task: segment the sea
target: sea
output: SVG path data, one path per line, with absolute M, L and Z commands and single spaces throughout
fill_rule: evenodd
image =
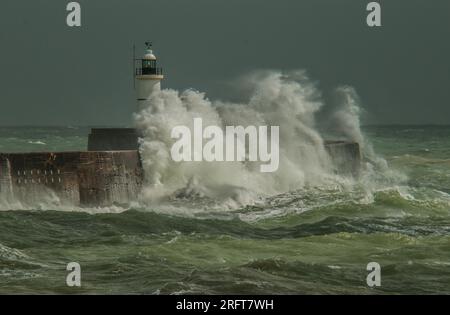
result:
M 350 185 L 307 186 L 260 198 L 257 202 L 222 208 L 194 197 L 185 196 L 171 200 L 174 209 L 166 205 L 136 203 L 126 207 L 116 206 L 109 208 L 79 208 L 46 201 L 29 208 L 0 201 L 0 293 L 7 294 L 294 294 L 450 294 L 450 126 L 402 126 L 366 126 L 361 130 L 378 156 L 384 159 L 387 170 L 375 180 L 364 178 Z M 89 127 L 0 127 L 0 152 L 76 151 L 86 149 Z M 81 267 L 81 286 L 69 287 L 66 282 L 69 272 L 66 265 L 76 261 Z M 372 261 L 380 265 L 380 286 L 369 287 L 367 280 L 370 271 L 367 267 Z

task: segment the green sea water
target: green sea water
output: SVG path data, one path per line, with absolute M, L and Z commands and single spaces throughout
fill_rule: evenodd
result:
M 345 187 L 311 187 L 270 197 L 257 204 L 230 210 L 205 209 L 191 212 L 197 201 L 185 199 L 176 201 L 176 206 L 186 211 L 166 211 L 164 207 L 138 205 L 125 209 L 79 209 L 43 203 L 34 209 L 18 209 L 0 201 L 0 293 L 55 293 L 78 294 L 83 293 L 212 294 L 450 294 L 450 126 L 380 126 L 364 128 L 366 138 L 370 140 L 376 153 L 387 161 L 389 172 Z M 57 151 L 84 150 L 87 143 L 88 128 L 0 128 L 0 152 Z M 66 286 L 66 266 L 70 261 L 81 264 L 82 286 L 78 288 Z M 381 287 L 369 288 L 366 283 L 368 262 L 378 262 L 381 266 Z

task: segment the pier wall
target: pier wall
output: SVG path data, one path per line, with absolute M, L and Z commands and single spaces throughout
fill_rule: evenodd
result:
M 134 129 L 111 128 L 113 129 L 93 129 L 89 137 L 89 151 L 75 152 L 10 153 L 0 153 L 0 200 L 16 200 L 32 205 L 40 204 L 45 196 L 53 198 L 58 202 L 82 206 L 106 206 L 114 204 L 125 204 L 137 199 L 143 183 L 144 173 L 138 149 L 138 132 Z M 353 176 L 358 176 L 361 168 L 361 156 L 359 144 L 355 142 L 337 141 L 328 141 L 324 144 L 326 150 L 329 154 L 335 173 Z
M 341 141 L 325 141 L 325 147 L 330 157 L 333 164 L 334 170 L 336 174 L 350 175 L 356 177 L 360 175 L 361 169 L 361 156 L 360 147 L 359 143 L 355 142 Z
M 137 151 L 90 151 L 86 152 L 54 152 L 36 153 L 0 154 L 0 193 L 3 198 L 10 198 L 32 204 L 42 200 L 42 193 L 59 198 L 61 202 L 67 202 L 73 205 L 88 206 L 105 206 L 117 203 L 126 203 L 137 198 L 142 184 L 143 172 L 139 155 Z

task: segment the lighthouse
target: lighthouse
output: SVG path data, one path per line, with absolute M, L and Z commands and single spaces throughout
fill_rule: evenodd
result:
M 161 80 L 164 78 L 162 68 L 157 66 L 157 59 L 153 52 L 151 48 L 152 44 L 150 42 L 146 42 L 147 49 L 142 59 L 135 59 L 135 78 L 137 99 L 138 111 L 145 107 L 145 102 L 149 99 L 153 92 L 160 90 L 161 86 Z

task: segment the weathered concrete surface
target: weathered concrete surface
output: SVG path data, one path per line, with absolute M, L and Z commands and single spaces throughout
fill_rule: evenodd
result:
M 33 204 L 42 200 L 42 193 L 55 194 L 58 198 L 71 204 L 83 206 L 104 206 L 116 203 L 125 203 L 136 199 L 143 181 L 143 172 L 138 151 L 107 151 L 101 152 L 91 151 L 89 152 L 56 152 L 34 153 L 0 154 L 0 193 L 3 198 L 10 198 Z

